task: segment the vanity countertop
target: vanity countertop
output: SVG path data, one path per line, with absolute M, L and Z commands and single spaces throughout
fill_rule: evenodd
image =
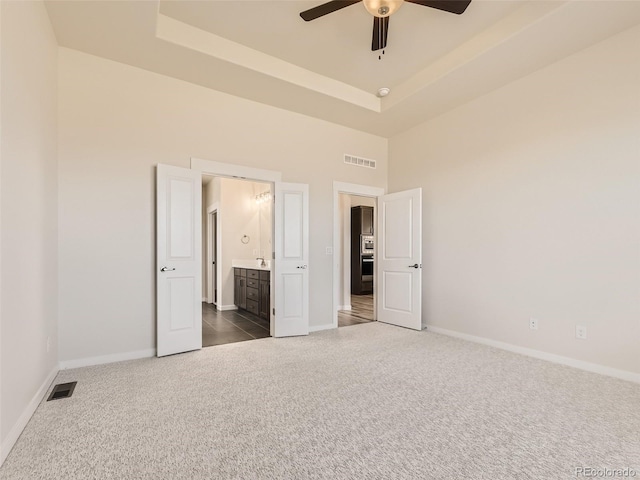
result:
M 261 262 L 260 260 L 232 260 L 232 267 L 235 268 L 253 269 L 254 270 L 271 271 L 270 265 L 270 261 L 266 261 L 267 266 L 260 266 Z

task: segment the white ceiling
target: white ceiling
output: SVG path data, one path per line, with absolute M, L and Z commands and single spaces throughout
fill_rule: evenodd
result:
M 408 3 L 404 4 L 390 19 L 389 40 L 383 58 L 379 60 L 379 54 L 371 51 L 373 18 L 360 3 L 309 22 L 302 21 L 299 12 L 325 2 L 320 1 L 160 1 L 160 13 L 314 72 L 346 83 L 374 94 L 381 86 L 394 86 L 413 75 L 518 7 L 520 3 L 514 0 L 489 2 L 485 0 L 472 2 L 465 14 L 460 16 Z
M 373 19 L 360 3 L 310 22 L 303 22 L 298 13 L 324 1 L 235 0 L 231 1 L 48 1 L 47 8 L 60 45 L 160 73 L 228 93 L 388 137 L 560 59 L 634 25 L 640 23 L 640 2 L 607 0 L 541 1 L 503 0 L 473 0 L 465 13 L 459 16 L 406 2 L 390 19 L 388 45 L 381 60 L 370 49 Z M 391 88 L 391 94 L 382 100 L 374 94 L 382 86 Z

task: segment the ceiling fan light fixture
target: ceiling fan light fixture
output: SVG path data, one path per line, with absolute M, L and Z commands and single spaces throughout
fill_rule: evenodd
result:
M 404 0 L 363 0 L 363 3 L 368 12 L 372 15 L 376 17 L 382 18 L 387 17 L 391 15 L 397 11 L 404 2 Z

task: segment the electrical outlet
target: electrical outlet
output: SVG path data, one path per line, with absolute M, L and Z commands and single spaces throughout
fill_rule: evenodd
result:
M 326 247 L 325 253 L 327 254 L 325 255 L 332 255 L 333 253 L 333 248 L 331 247 Z
M 576 338 L 579 339 L 586 340 L 587 338 L 587 327 L 583 325 L 576 325 Z
M 47 337 L 46 344 L 46 352 L 49 353 L 50 351 L 50 337 Z
M 531 330 L 538 330 L 538 320 L 534 318 L 530 318 L 529 322 L 529 326 Z

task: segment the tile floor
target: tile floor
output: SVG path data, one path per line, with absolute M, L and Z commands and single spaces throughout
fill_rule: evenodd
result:
M 202 302 L 203 320 L 202 325 L 203 347 L 213 346 L 262 338 L 269 337 L 269 321 L 260 318 L 247 311 L 241 310 L 217 311 L 214 305 Z
M 351 302 L 352 310 L 348 311 L 338 311 L 338 326 L 340 327 L 366 323 L 374 321 L 373 305 L 374 301 L 373 294 L 368 295 L 351 295 Z
M 202 332 L 203 338 L 203 347 L 205 347 L 269 337 L 269 322 L 245 310 L 217 311 L 214 305 L 202 302 L 203 316 Z M 373 321 L 373 295 L 352 295 L 352 311 L 338 311 L 338 326 L 341 327 L 365 323 Z

